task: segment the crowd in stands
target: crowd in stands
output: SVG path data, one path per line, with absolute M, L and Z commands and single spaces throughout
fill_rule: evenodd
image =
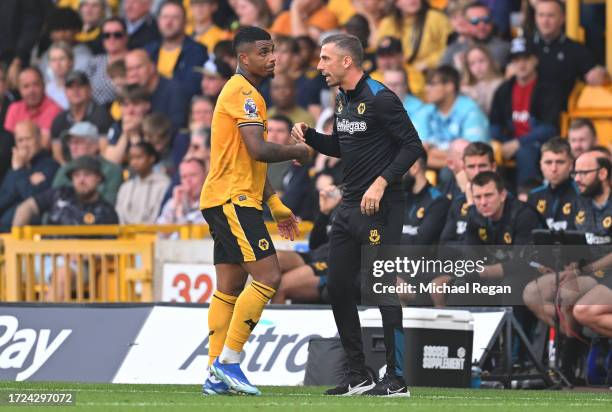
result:
M 565 139 L 559 139 L 561 115 L 577 82 L 597 86 L 609 81 L 603 60 L 597 5 L 582 5 L 588 40 L 584 45 L 566 37 L 564 2 L 556 0 L 166 0 L 3 0 L 0 20 L 0 231 L 7 232 L 14 226 L 45 223 L 62 225 L 204 223 L 199 207 L 200 190 L 208 172 L 212 118 L 217 96 L 238 65 L 230 42 L 238 27 L 252 25 L 269 30 L 275 40 L 276 74 L 259 88 L 268 105 L 268 140 L 289 145 L 291 125 L 303 121 L 324 134 L 333 131 L 334 98 L 338 90 L 329 89 L 316 68 L 320 42 L 324 37 L 341 31 L 357 36 L 365 49 L 364 71 L 397 94 L 414 124 L 427 152 L 403 178 L 408 200 L 402 241 L 410 245 L 471 242 L 526 243 L 531 229 L 562 224 L 581 227 L 582 223 L 555 215 L 532 190 L 541 185 L 549 196 L 570 196 L 593 199 L 586 211 L 573 203 L 571 210 L 598 216 L 607 213 L 610 165 L 608 148 L 599 146 L 595 126 L 584 118 L 573 121 Z M 275 301 L 324 302 L 327 234 L 342 192 L 342 161 L 319 154 L 307 166 L 288 162 L 269 165 L 269 178 L 275 190 L 300 219 L 314 221 L 309 256 L 280 251 L 283 280 Z M 584 307 L 574 316 L 585 323 L 592 319 Z M 604 225 L 588 229 L 608 233 L 612 217 Z M 540 318 L 550 323 L 550 314 L 534 310 Z M 433 304 L 444 304 L 444 297 L 432 296 Z M 449 282 L 438 277 L 431 282 Z

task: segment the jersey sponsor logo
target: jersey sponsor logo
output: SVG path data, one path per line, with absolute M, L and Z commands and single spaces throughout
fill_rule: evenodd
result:
M 367 125 L 365 121 L 357 121 L 351 122 L 345 119 L 337 120 L 337 130 L 340 132 L 347 132 L 352 135 L 356 132 L 362 132 L 367 130 Z
M 244 109 L 245 113 L 248 118 L 256 118 L 258 117 L 257 112 L 257 107 L 255 101 L 251 98 L 246 98 L 244 104 Z
M 571 212 L 571 204 L 572 203 L 568 202 L 563 205 L 562 212 L 565 215 L 569 215 Z
M 377 229 L 371 229 L 370 232 L 369 236 L 369 240 L 370 244 L 379 244 L 380 242 L 380 235 Z
M 602 236 L 596 235 L 592 233 L 586 233 L 585 236 L 587 244 L 592 245 L 597 245 L 610 244 L 612 240 L 611 236 Z
M 548 227 L 552 230 L 566 230 L 568 225 L 568 221 L 556 221 L 552 218 L 547 218 L 546 221 Z
M 465 233 L 467 226 L 467 222 L 465 221 L 457 221 L 456 228 L 456 233 L 459 235 L 463 235 L 461 234 Z
M 585 215 L 585 211 L 583 210 L 579 210 L 581 211 L 578 211 L 575 218 L 575 222 L 578 224 L 583 224 L 585 221 L 586 216 Z
M 364 113 L 366 109 L 366 105 L 363 102 L 358 105 L 357 110 L 358 114 L 360 114 L 360 115 Z
M 546 209 L 546 200 L 544 199 L 540 199 L 539 201 L 538 199 L 537 205 L 536 207 L 539 213 L 544 213 Z
M 260 239 L 258 244 L 259 248 L 263 251 L 265 251 L 269 249 L 269 242 L 265 239 Z
M 612 225 L 612 217 L 610 216 L 608 216 L 604 218 L 602 222 L 603 227 L 607 229 Z
M 411 235 L 409 236 L 414 236 L 418 234 L 418 227 L 410 225 L 403 225 L 402 232 L 402 234 Z
M 418 219 L 422 219 L 424 217 L 425 213 L 425 209 L 426 208 L 422 207 L 417 210 L 416 215 Z

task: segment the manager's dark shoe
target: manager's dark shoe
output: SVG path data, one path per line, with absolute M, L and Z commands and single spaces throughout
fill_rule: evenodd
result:
M 334 388 L 328 390 L 324 393 L 325 395 L 346 396 L 359 395 L 374 388 L 376 384 L 367 372 L 366 370 L 361 373 L 350 373 L 347 375 L 342 383 Z
M 363 395 L 372 396 L 399 397 L 410 397 L 410 393 L 407 388 L 406 384 L 403 378 L 393 375 L 387 373 L 373 388 L 363 393 Z

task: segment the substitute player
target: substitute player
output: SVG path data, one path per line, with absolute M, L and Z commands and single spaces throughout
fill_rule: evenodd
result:
M 214 242 L 214 261 L 217 279 L 217 289 L 213 295 L 208 315 L 210 375 L 202 388 L 205 394 L 235 392 L 259 396 L 260 391 L 247 380 L 240 367 L 240 353 L 257 323 L 266 304 L 273 296 L 279 284 L 281 274 L 275 250 L 262 217 L 262 201 L 267 203 L 282 235 L 292 240 L 298 233 L 296 218 L 274 192 L 266 177 L 268 163 L 295 159 L 302 163 L 307 162 L 310 149 L 304 144 L 283 146 L 266 142 L 266 105 L 257 87 L 265 77 L 273 77 L 275 62 L 273 41 L 266 31 L 253 27 L 246 27 L 239 30 L 234 39 L 234 47 L 238 60 L 238 71 L 225 85 L 218 99 L 213 115 L 211 145 L 211 166 L 201 194 L 200 205 L 204 217 L 209 225 Z M 254 280 L 245 288 L 248 273 Z
M 358 312 L 354 299 L 355 277 L 360 273 L 361 245 L 400 244 L 405 201 L 401 180 L 404 174 L 423 153 L 422 144 L 399 98 L 382 84 L 369 78 L 362 70 L 363 50 L 360 42 L 355 36 L 339 34 L 327 37 L 323 42 L 318 67 L 330 87 L 339 85 L 340 91 L 335 102 L 335 121 L 333 134 L 329 136 L 320 134 L 302 122 L 292 128 L 292 136 L 297 140 L 305 142 L 323 154 L 343 158 L 343 198 L 331 230 L 328 276 L 328 289 L 336 324 L 349 362 L 349 370 L 346 381 L 325 393 L 332 395 L 350 395 L 357 394 L 407 396 L 408 392 L 403 377 L 403 338 L 402 313 L 397 296 L 392 296 L 394 305 L 380 306 L 383 324 L 387 367 L 385 376 L 378 384 L 374 383 L 366 371 Z

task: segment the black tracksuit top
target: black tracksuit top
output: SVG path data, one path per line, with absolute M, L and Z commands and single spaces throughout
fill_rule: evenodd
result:
M 335 101 L 335 120 L 332 136 L 317 133 L 312 127 L 306 133 L 306 142 L 316 150 L 328 156 L 343 158 L 343 204 L 350 206 L 359 205 L 364 194 L 377 177 L 382 176 L 389 183 L 385 193 L 396 192 L 402 197 L 401 178 L 423 152 L 423 147 L 416 131 L 399 98 L 383 84 L 364 75 L 357 84 L 354 90 L 345 91 L 341 89 Z

